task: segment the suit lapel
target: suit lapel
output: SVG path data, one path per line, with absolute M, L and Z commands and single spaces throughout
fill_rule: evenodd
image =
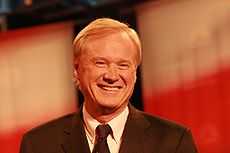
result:
M 69 127 L 65 129 L 64 133 L 63 144 L 62 142 L 62 147 L 65 153 L 90 153 L 90 151 L 89 147 L 85 133 L 85 132 L 81 115 L 81 113 L 77 113 L 73 118 L 72 122 L 72 126 Z
M 147 136 L 146 133 L 150 124 L 139 111 L 134 108 L 133 106 L 129 105 L 129 114 L 125 127 L 122 137 L 122 142 L 121 144 L 119 153 L 129 153 L 127 152 L 136 153 L 140 153 L 140 152 L 144 153 L 145 147 L 145 141 Z M 90 151 L 85 132 L 82 117 L 82 113 L 78 113 L 73 117 L 72 122 L 70 126 L 65 128 L 63 138 L 63 143 L 61 144 L 63 149 L 64 153 L 90 153 Z
M 121 144 L 119 153 L 129 153 L 127 152 L 136 153 L 140 153 L 140 152 L 144 153 L 144 145 L 145 147 L 144 141 L 146 136 L 145 132 L 149 126 L 150 124 L 143 116 L 140 112 L 133 107 L 134 106 L 129 105 L 129 114 L 127 122 L 125 126 L 125 127 L 122 138 L 122 142 Z

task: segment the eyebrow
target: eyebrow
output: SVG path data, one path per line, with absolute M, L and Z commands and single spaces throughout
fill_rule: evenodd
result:
M 128 64 L 132 63 L 128 60 L 122 59 L 120 58 L 114 62 L 119 63 L 130 63 Z M 93 56 L 92 61 L 100 60 L 103 60 L 108 61 L 108 59 L 107 58 L 98 56 L 99 57 L 94 57 Z
M 107 61 L 107 59 L 103 57 L 94 57 L 90 60 L 94 61 L 99 60 L 103 60 Z

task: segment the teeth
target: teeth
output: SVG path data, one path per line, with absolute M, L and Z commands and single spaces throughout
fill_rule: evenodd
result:
M 102 89 L 110 91 L 118 91 L 120 89 L 117 87 L 115 87 L 103 86 Z

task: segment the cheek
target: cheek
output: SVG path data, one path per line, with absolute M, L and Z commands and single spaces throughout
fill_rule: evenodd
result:
M 103 72 L 94 67 L 88 67 L 86 68 L 82 71 L 81 76 L 84 81 L 84 82 L 88 82 L 88 83 L 97 81 L 101 76 L 102 76 Z
M 135 84 L 136 80 L 136 73 L 134 72 L 130 72 L 123 74 L 123 77 L 125 81 L 128 86 L 133 86 Z

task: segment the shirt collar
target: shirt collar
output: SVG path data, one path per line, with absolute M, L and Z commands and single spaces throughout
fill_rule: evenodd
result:
M 109 124 L 112 129 L 113 133 L 113 135 L 112 136 L 116 143 L 119 143 L 121 139 L 122 135 L 125 125 L 126 122 L 128 117 L 129 111 L 128 106 L 126 106 L 126 108 L 117 116 L 107 123 L 105 124 Z M 83 118 L 85 126 L 86 132 L 87 137 L 88 137 L 92 144 L 95 140 L 95 131 L 96 127 L 101 123 L 99 122 L 90 115 L 87 111 L 85 107 L 85 105 L 83 105 Z

